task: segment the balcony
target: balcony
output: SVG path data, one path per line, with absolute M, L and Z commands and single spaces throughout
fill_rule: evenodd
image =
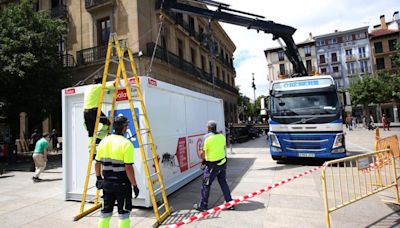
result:
M 338 58 L 331 58 L 331 64 L 335 65 L 340 64 L 340 60 L 339 62 Z
M 197 67 L 193 65 L 193 64 L 182 59 L 178 56 L 166 50 L 159 46 L 158 45 L 155 54 L 155 58 L 156 58 L 181 70 L 195 78 L 204 80 L 208 82 L 213 83 L 212 75 Z M 232 86 L 222 81 L 215 77 L 214 80 L 216 85 L 221 88 L 231 92 L 238 95 L 238 91 Z M 146 56 L 151 57 L 155 47 L 155 43 L 148 43 L 147 47 Z
M 327 65 L 329 63 L 325 60 L 319 62 L 319 66 Z
M 106 56 L 107 50 L 107 45 L 103 45 L 105 46 L 100 46 L 84 49 L 79 51 L 78 50 L 76 55 L 77 61 L 77 65 L 85 65 L 93 63 L 97 63 L 100 61 L 104 61 Z
M 75 67 L 76 63 L 73 55 L 69 54 L 63 54 L 59 56 L 60 58 L 60 62 L 62 63 L 63 67 L 69 68 L 74 67 Z
M 356 55 L 346 55 L 346 62 L 350 62 L 355 61 L 357 60 Z
M 167 12 L 164 12 L 168 17 L 175 21 L 175 24 L 178 25 L 186 32 L 192 37 L 196 40 L 202 44 L 204 44 L 204 43 L 206 39 L 205 35 L 195 31 L 195 29 L 190 27 L 190 25 L 186 22 L 184 21 L 182 17 L 178 17 L 176 13 L 174 13 L 166 11 Z
M 58 6 L 52 7 L 50 10 L 50 16 L 53 18 L 66 18 L 67 16 L 67 9 L 66 5 L 60 5 Z
M 104 46 L 98 46 L 77 51 L 76 56 L 76 63 L 78 66 L 80 65 L 95 64 L 99 62 L 104 62 L 107 52 L 107 45 L 102 45 Z M 120 40 L 119 40 L 121 48 L 126 48 L 126 39 L 122 39 Z M 117 56 L 116 51 L 114 48 L 110 56 Z
M 108 8 L 112 8 L 113 5 L 114 7 L 115 1 L 116 0 L 85 0 L 85 7 L 88 12 L 93 12 L 101 9 Z

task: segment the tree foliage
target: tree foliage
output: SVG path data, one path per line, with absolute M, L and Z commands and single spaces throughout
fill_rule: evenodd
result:
M 386 81 L 381 79 L 383 78 L 379 78 L 374 76 L 368 75 L 351 83 L 349 90 L 352 100 L 353 105 L 361 105 L 366 106 L 371 103 L 381 103 L 386 101 L 390 95 L 389 90 L 389 86 L 384 82 Z
M 65 86 L 66 80 L 66 73 L 62 65 L 58 49 L 58 45 L 67 32 L 67 28 L 66 23 L 61 20 L 50 18 L 49 13 L 44 11 L 38 12 L 33 11 L 31 3 L 27 0 L 23 0 L 20 4 L 12 4 L 8 6 L 0 12 L 0 101 L 5 102 L 6 112 L 6 116 L 10 119 L 18 117 L 18 113 L 23 111 L 27 112 L 30 117 L 39 121 L 50 113 L 60 109 L 60 89 Z

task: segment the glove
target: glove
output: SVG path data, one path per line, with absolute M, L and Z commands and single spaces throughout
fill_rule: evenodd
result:
M 102 176 L 97 176 L 96 187 L 98 189 L 103 189 L 103 180 Z
M 136 184 L 135 186 L 133 186 L 134 195 L 135 197 L 134 196 L 135 200 L 138 196 L 139 194 L 139 189 Z

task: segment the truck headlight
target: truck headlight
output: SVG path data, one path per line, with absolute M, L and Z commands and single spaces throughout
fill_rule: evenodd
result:
M 269 136 L 271 141 L 271 145 L 275 147 L 281 147 L 277 137 L 274 133 L 269 133 Z
M 343 147 L 344 145 L 344 134 L 337 134 L 334 141 L 333 146 L 332 148 L 334 149 L 339 147 Z

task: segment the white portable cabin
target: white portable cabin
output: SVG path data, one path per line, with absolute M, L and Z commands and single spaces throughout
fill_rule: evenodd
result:
M 202 145 L 203 137 L 207 132 L 206 124 L 208 120 L 215 120 L 217 124 L 217 130 L 225 133 L 223 104 L 222 100 L 147 77 L 140 77 L 140 83 L 152 133 L 167 194 L 172 193 L 201 174 L 199 151 Z M 84 124 L 83 112 L 84 92 L 87 86 L 63 89 L 62 92 L 63 161 L 64 185 L 65 199 L 80 201 L 82 196 L 89 157 L 88 136 Z M 129 128 L 126 135 L 132 142 L 135 148 L 135 161 L 134 165 L 135 175 L 140 191 L 139 197 L 133 200 L 133 204 L 137 206 L 151 207 L 151 201 L 141 155 L 134 134 L 135 130 L 125 89 L 119 88 L 114 116 L 123 115 L 129 119 Z M 113 90 L 105 95 L 102 111 L 108 116 L 111 109 Z M 87 199 L 94 199 L 96 175 L 92 175 L 88 187 L 94 187 L 89 190 Z M 135 110 L 139 110 L 139 128 L 145 124 L 139 102 L 134 101 Z M 130 87 L 133 98 L 137 96 L 136 87 Z M 155 172 L 152 160 L 149 167 L 151 173 Z M 152 153 L 149 146 L 146 152 L 149 159 Z M 133 78 L 129 78 L 129 83 L 134 83 Z M 144 143 L 148 140 L 143 136 Z M 94 173 L 94 164 L 91 171 Z

